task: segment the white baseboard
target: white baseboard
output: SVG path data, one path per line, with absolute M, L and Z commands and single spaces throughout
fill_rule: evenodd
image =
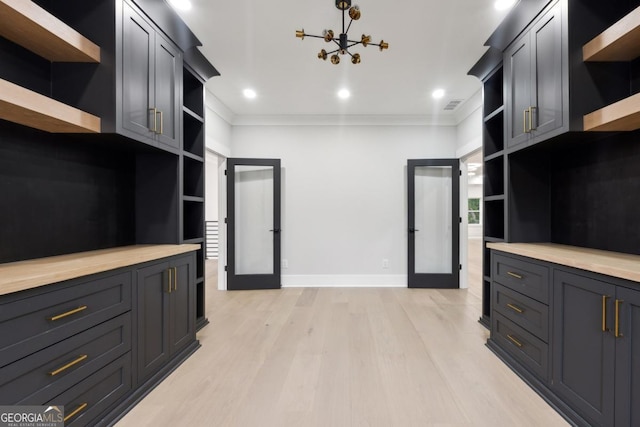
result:
M 407 275 L 282 275 L 282 288 L 291 287 L 407 287 Z

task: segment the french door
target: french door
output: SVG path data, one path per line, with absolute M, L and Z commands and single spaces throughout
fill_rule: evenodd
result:
M 460 224 L 459 201 L 459 159 L 423 159 L 421 160 L 408 160 L 408 287 L 413 288 L 459 288 L 459 234 Z
M 280 159 L 249 159 L 229 158 L 227 165 L 227 289 L 232 290 L 265 289 L 277 289 L 281 287 L 281 236 L 280 232 L 281 222 L 281 178 Z

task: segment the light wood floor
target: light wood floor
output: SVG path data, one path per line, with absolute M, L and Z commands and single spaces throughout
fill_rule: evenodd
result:
M 563 426 L 567 425 L 546 403 L 484 346 L 489 332 L 478 323 L 481 301 L 473 290 L 418 290 L 391 288 L 351 289 L 338 288 L 308 289 L 292 288 L 273 291 L 224 292 L 213 290 L 213 276 L 208 286 L 207 311 L 210 324 L 197 335 L 203 346 L 118 423 L 117 427 L 164 426 L 214 427 L 331 426 Z M 211 275 L 216 265 L 208 265 L 207 276 Z

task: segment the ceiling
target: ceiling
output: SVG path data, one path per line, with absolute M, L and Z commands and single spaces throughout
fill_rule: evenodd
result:
M 321 35 L 324 29 L 332 29 L 339 35 L 341 27 L 341 13 L 335 6 L 334 0 L 226 0 L 192 0 L 192 10 L 178 12 L 203 44 L 201 51 L 222 74 L 206 83 L 209 91 L 236 116 L 323 115 L 368 115 L 437 117 L 455 114 L 442 109 L 452 100 L 469 100 L 480 88 L 480 82 L 466 73 L 487 49 L 482 45 L 507 13 L 496 11 L 491 0 L 406 0 L 399 2 L 376 0 L 353 1 L 361 8 L 362 18 L 354 22 L 348 34 L 350 39 L 359 39 L 362 34 L 372 35 L 372 41 L 377 43 L 382 39 L 391 46 L 381 53 L 376 46 L 355 46 L 351 51 L 361 53 L 362 63 L 355 65 L 345 56 L 338 66 L 317 58 L 318 51 L 329 46 L 321 39 L 295 37 L 295 30 L 304 29 L 307 34 Z M 446 97 L 435 101 L 430 94 L 437 88 L 446 89 Z M 258 92 L 254 100 L 245 99 L 242 93 L 248 87 Z M 350 89 L 351 97 L 345 101 L 335 95 L 342 88 Z

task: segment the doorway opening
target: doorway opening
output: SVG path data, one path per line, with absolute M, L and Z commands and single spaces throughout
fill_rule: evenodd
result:
M 482 299 L 482 288 L 483 280 L 482 273 L 483 233 L 482 229 L 483 205 L 483 173 L 482 150 L 477 150 L 466 157 L 462 159 L 463 170 L 466 170 L 466 184 L 467 190 L 466 201 L 462 202 L 466 209 L 467 237 L 467 280 L 469 292 L 481 299 Z

